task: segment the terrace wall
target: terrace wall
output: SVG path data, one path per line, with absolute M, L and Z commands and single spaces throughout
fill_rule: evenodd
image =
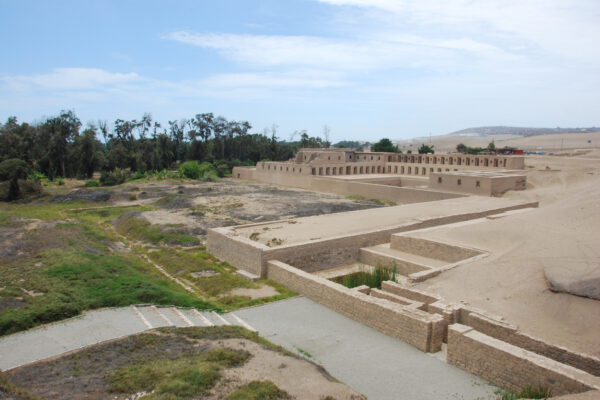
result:
M 447 362 L 507 389 L 518 391 L 528 386 L 536 387 L 540 385 L 550 389 L 553 395 L 558 395 L 581 392 L 600 388 L 600 379 L 587 373 L 491 337 L 464 325 L 458 324 L 449 325 L 448 333 Z
M 294 267 L 276 260 L 271 260 L 268 264 L 268 278 L 272 279 L 337 312 L 373 328 L 383 333 L 401 340 L 425 352 L 436 352 L 441 349 L 444 327 L 444 321 L 441 316 L 432 314 L 416 309 L 364 294 L 356 290 L 349 289 L 323 278 L 309 274 Z

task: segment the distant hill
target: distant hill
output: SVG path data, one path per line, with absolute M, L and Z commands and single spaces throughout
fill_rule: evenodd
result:
M 576 128 L 534 128 L 520 127 L 498 126 L 489 126 L 487 127 L 477 127 L 465 129 L 450 133 L 449 135 L 474 136 L 501 135 L 505 134 L 509 135 L 532 136 L 547 134 L 570 133 L 579 133 L 600 132 L 600 127 Z

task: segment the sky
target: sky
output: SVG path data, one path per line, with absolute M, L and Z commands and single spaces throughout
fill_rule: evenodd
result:
M 443 134 L 469 127 L 496 125 L 540 127 L 600 126 L 600 0 L 415 0 L 205 0 L 185 1 L 86 0 L 60 1 L 0 0 L 0 122 L 14 115 L 19 121 L 34 123 L 65 110 L 73 110 L 84 123 L 100 120 L 139 119 L 146 111 L 163 124 L 209 111 L 231 120 L 248 120 L 256 133 L 276 126 L 279 139 L 290 140 L 294 131 L 307 130 L 310 135 L 322 135 L 326 124 L 332 141 L 398 139 Z

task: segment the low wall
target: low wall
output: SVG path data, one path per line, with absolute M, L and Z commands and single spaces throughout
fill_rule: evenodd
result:
M 456 262 L 479 255 L 481 252 L 476 250 L 435 241 L 418 238 L 402 235 L 392 235 L 390 247 L 401 251 L 425 257 L 444 261 L 450 263 Z
M 424 266 L 396 258 L 385 253 L 379 252 L 373 249 L 369 249 L 361 248 L 359 254 L 359 260 L 366 264 L 376 266 L 390 267 L 395 267 L 398 274 L 406 276 L 417 272 L 430 270 Z
M 232 171 L 232 177 L 237 178 L 235 179 L 250 180 L 254 180 L 254 177 L 256 169 L 255 167 L 234 167 Z
M 351 289 L 346 288 L 329 280 L 312 275 L 279 261 L 273 260 L 268 263 L 268 277 L 309 298 L 337 312 L 390 336 L 397 338 L 425 352 L 436 352 L 441 349 L 444 327 L 444 321 L 441 316 L 402 306 L 383 299 L 376 298 Z
M 600 359 L 586 354 L 575 353 L 565 348 L 553 345 L 540 340 L 518 331 L 517 327 L 490 317 L 479 311 L 475 311 L 468 308 L 464 308 L 460 310 L 460 323 L 471 327 L 487 335 L 527 350 L 587 372 L 593 375 L 600 376 Z
M 207 236 L 207 251 L 212 255 L 235 266 L 258 276 L 262 276 L 262 260 L 263 256 L 261 247 L 266 247 L 256 243 L 247 243 L 248 239 L 241 237 L 232 238 L 228 236 L 229 230 L 222 228 L 208 229 Z
M 466 196 L 461 194 L 437 191 L 426 189 L 409 188 L 397 186 L 390 186 L 382 184 L 363 182 L 352 180 L 338 179 L 330 177 L 323 177 L 308 175 L 292 174 L 276 171 L 272 171 L 264 172 L 256 169 L 252 175 L 252 179 L 260 182 L 276 184 L 284 186 L 335 194 L 343 196 L 359 196 L 370 199 L 375 199 L 385 201 L 392 201 L 401 204 L 406 204 L 442 200 Z M 237 169 L 233 176 L 237 176 Z
M 477 331 L 470 327 L 459 324 L 449 325 L 448 332 L 447 362 L 460 368 L 483 378 L 503 388 L 518 391 L 529 386 L 537 387 L 539 385 L 550 389 L 553 395 L 577 393 L 600 388 L 600 379 L 587 373 L 491 337 Z

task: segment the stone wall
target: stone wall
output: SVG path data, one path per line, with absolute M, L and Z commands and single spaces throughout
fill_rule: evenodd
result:
M 586 354 L 575 353 L 565 348 L 547 343 L 541 340 L 518 331 L 517 327 L 489 316 L 479 311 L 475 311 L 468 308 L 462 308 L 460 311 L 460 323 L 467 325 L 487 335 L 519 347 L 557 361 L 571 366 L 597 376 L 600 376 L 600 359 Z
M 467 326 L 459 324 L 449 325 L 448 333 L 447 362 L 460 368 L 483 378 L 501 387 L 517 391 L 529 386 L 537 387 L 539 385 L 550 389 L 553 395 L 558 395 L 581 392 L 600 388 L 600 378 L 499 340 L 486 335 Z
M 481 252 L 474 249 L 470 249 L 465 247 L 451 245 L 445 243 L 402 235 L 392 235 L 390 247 L 401 251 L 429 258 L 440 260 L 450 263 L 456 262 L 479 255 Z
M 236 237 L 234 241 L 228 235 L 229 231 L 225 228 L 217 228 L 208 230 L 207 235 L 207 251 L 212 255 L 235 266 L 258 276 L 262 276 L 263 251 L 266 246 L 253 242 L 243 237 Z
M 425 352 L 438 352 L 441 348 L 444 329 L 444 322 L 441 316 L 432 314 L 416 309 L 367 295 L 358 291 L 346 288 L 341 285 L 305 272 L 279 261 L 273 260 L 268 263 L 268 277 L 309 298 L 339 313 L 388 335 L 399 339 Z
M 485 172 L 479 173 L 472 171 L 466 171 L 464 172 L 434 172 L 429 175 L 429 187 L 435 189 L 488 196 L 499 196 L 509 190 L 524 190 L 526 187 L 526 178 L 524 175 L 506 174 L 500 174 Z

